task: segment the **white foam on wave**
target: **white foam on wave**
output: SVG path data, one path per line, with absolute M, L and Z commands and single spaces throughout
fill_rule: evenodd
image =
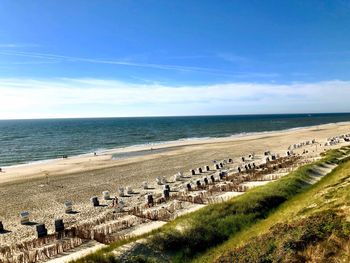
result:
M 265 131 L 253 132 L 243 132 L 225 136 L 213 137 L 208 136 L 202 137 L 194 137 L 182 138 L 175 140 L 167 141 L 151 142 L 140 144 L 131 145 L 122 147 L 112 148 L 108 149 L 100 148 L 95 151 L 69 156 L 69 158 L 77 158 L 82 157 L 93 156 L 95 152 L 99 155 L 112 155 L 115 153 L 121 154 L 146 150 L 145 148 L 161 146 L 161 148 L 166 148 L 166 145 L 169 145 L 169 147 L 180 142 L 197 142 L 210 140 L 221 139 L 226 139 L 239 138 L 251 136 L 271 134 L 278 132 L 285 132 L 301 130 L 307 128 L 312 128 L 320 126 L 328 126 L 336 124 L 340 125 L 345 124 L 350 124 L 350 122 L 336 122 L 332 123 L 320 124 L 308 126 L 303 126 L 278 130 Z M 63 159 L 61 158 L 54 158 L 50 159 L 34 161 L 21 164 L 17 164 L 8 166 L 2 166 L 2 168 L 11 168 L 48 163 Z M 152 152 L 148 153 L 152 155 Z M 131 156 L 125 158 L 131 158 Z M 147 155 L 147 153 L 144 154 Z
M 59 158 L 55 158 L 53 159 L 46 159 L 42 160 L 30 161 L 25 163 L 10 165 L 6 166 L 2 166 L 2 168 L 15 168 L 29 166 L 33 165 L 44 164 L 49 163 L 54 161 L 59 160 Z

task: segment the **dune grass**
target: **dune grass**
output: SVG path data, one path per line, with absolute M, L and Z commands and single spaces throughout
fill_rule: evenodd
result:
M 312 164 L 303 166 L 286 176 L 274 182 L 253 189 L 244 194 L 224 203 L 211 205 L 192 213 L 180 217 L 159 229 L 141 237 L 117 242 L 86 257 L 76 261 L 76 263 L 99 262 L 118 262 L 110 255 L 112 250 L 122 245 L 140 238 L 147 237 L 154 249 L 168 255 L 172 262 L 211 262 L 224 253 L 224 249 L 232 249 L 233 245 L 242 244 L 250 238 L 266 231 L 272 226 L 276 217 L 287 218 L 292 210 L 300 211 L 307 206 L 300 201 L 305 199 L 300 193 L 309 193 L 308 189 L 315 189 L 311 187 L 312 177 L 315 167 L 320 167 L 325 164 L 334 164 L 348 160 L 338 161 L 350 152 L 350 148 L 344 148 L 340 150 L 328 151 L 322 159 Z M 144 257 L 135 258 L 134 262 L 149 262 Z M 325 180 L 321 180 L 317 185 L 321 185 Z
M 266 219 L 260 221 L 248 228 L 234 235 L 227 241 L 221 245 L 211 249 L 193 259 L 192 262 L 212 262 L 229 251 L 244 245 L 250 242 L 254 242 L 257 237 L 270 232 L 275 224 L 288 222 L 292 220 L 299 219 L 329 210 L 336 211 L 340 207 L 344 205 L 350 206 L 350 185 L 345 184 L 345 180 L 350 177 L 350 167 L 349 156 L 339 161 L 342 157 L 349 154 L 349 148 L 342 148 L 342 151 L 330 151 L 326 156 L 318 165 L 325 163 L 341 163 L 333 171 L 323 178 L 317 183 L 313 185 L 306 190 L 296 195 L 292 198 L 284 203 L 277 209 L 270 214 Z M 339 185 L 342 181 L 344 183 L 340 188 Z
M 265 219 L 283 203 L 310 187 L 312 179 L 312 175 L 316 166 L 321 166 L 326 163 L 329 164 L 337 163 L 339 158 L 350 152 L 348 148 L 341 150 L 334 150 L 329 152 L 319 161 L 299 168 L 295 171 L 275 182 L 259 187 L 253 189 L 244 194 L 229 201 L 221 204 L 210 205 L 186 217 L 177 219 L 171 224 L 163 228 L 161 232 L 153 236 L 151 240 L 155 247 L 172 255 L 174 262 L 183 262 L 190 261 L 199 254 L 226 241 L 230 238 L 251 227 L 258 222 Z
M 294 220 L 291 224 L 279 223 L 274 225 L 267 233 L 260 235 L 244 245 L 238 248 L 233 248 L 214 261 L 216 262 L 225 263 L 237 262 L 235 263 L 262 262 L 349 262 L 350 257 L 349 252 L 349 245 L 350 223 L 342 216 L 331 210 L 324 211 L 315 213 L 305 218 Z

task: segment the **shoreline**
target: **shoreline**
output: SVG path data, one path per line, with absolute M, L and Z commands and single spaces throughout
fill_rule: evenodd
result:
M 350 121 L 345 122 L 337 122 L 315 125 L 290 128 L 285 129 L 268 131 L 250 132 L 245 132 L 234 134 L 228 136 L 216 137 L 199 137 L 181 138 L 177 140 L 154 142 L 147 143 L 143 144 L 137 144 L 128 146 L 112 148 L 108 149 L 102 149 L 70 156 L 68 156 L 70 159 L 75 158 L 79 158 L 93 156 L 95 152 L 98 156 L 104 155 L 108 155 L 128 153 L 143 151 L 152 148 L 157 149 L 161 149 L 174 147 L 181 146 L 186 146 L 194 144 L 209 143 L 219 142 L 228 140 L 233 139 L 245 138 L 245 137 L 262 135 L 266 134 L 267 135 L 277 133 L 282 133 L 291 131 L 296 131 L 304 129 L 312 128 L 320 126 L 339 125 L 350 125 Z M 50 159 L 45 159 L 10 165 L 5 165 L 0 168 L 8 169 L 26 166 L 37 165 L 44 163 L 59 161 L 64 158 L 52 158 Z
M 186 139 L 144 145 L 144 144 L 106 150 L 97 153 L 97 157 L 92 153 L 88 153 L 72 156 L 65 159 L 61 158 L 45 160 L 26 164 L 22 164 L 2 167 L 3 171 L 0 174 L 0 185 L 24 180 L 35 179 L 51 176 L 63 176 L 68 174 L 72 174 L 84 172 L 89 172 L 114 167 L 135 162 L 139 159 L 142 160 L 156 158 L 162 155 L 166 155 L 183 149 L 208 145 L 230 143 L 245 141 L 256 140 L 265 138 L 276 137 L 289 134 L 316 131 L 320 131 L 334 127 L 350 126 L 350 121 L 348 122 L 342 122 L 332 123 L 287 129 L 274 131 L 270 131 L 233 135 L 226 137 Z M 113 159 L 114 154 L 130 154 L 131 156 L 123 158 Z M 145 154 L 137 155 L 138 152 L 145 152 Z M 131 154 L 136 152 L 136 157 Z M 152 154 L 151 149 L 155 150 Z
M 70 156 L 67 156 L 71 159 L 87 157 L 94 157 L 94 152 L 99 156 L 118 154 L 125 154 L 153 149 L 157 150 L 158 149 L 170 148 L 180 146 L 187 146 L 195 144 L 207 143 L 211 143 L 225 141 L 232 139 L 246 138 L 250 136 L 267 135 L 276 133 L 280 133 L 296 131 L 304 129 L 312 128 L 320 126 L 337 125 L 346 125 L 350 124 L 350 120 L 345 122 L 335 122 L 323 124 L 297 127 L 278 130 L 267 131 L 251 132 L 245 132 L 234 134 L 228 136 L 216 137 L 197 137 L 181 138 L 176 140 L 155 142 L 151 142 L 143 144 L 138 144 L 107 149 L 98 149 L 94 151 L 82 153 Z M 4 165 L 0 168 L 6 169 L 10 169 L 29 166 L 36 165 L 44 164 L 54 162 L 62 160 L 64 158 L 52 158 L 48 159 L 45 159 L 10 165 Z M 121 158 L 115 160 L 122 160 L 133 157 L 132 155 L 131 157 Z

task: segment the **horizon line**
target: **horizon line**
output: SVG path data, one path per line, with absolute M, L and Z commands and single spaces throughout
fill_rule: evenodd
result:
M 163 115 L 141 116 L 115 116 L 111 117 L 111 116 L 88 117 L 56 117 L 34 118 L 16 118 L 0 119 L 0 121 L 19 121 L 24 120 L 22 121 L 29 120 L 67 120 L 88 119 L 115 119 L 138 118 L 165 118 L 188 117 L 214 117 L 237 116 L 263 116 L 270 115 L 268 116 L 275 115 L 305 115 L 318 114 L 323 115 L 330 114 L 334 115 L 335 114 L 350 114 L 350 112 L 306 112 L 302 113 L 298 112 L 300 113 L 257 113 L 235 114 L 214 114 L 192 115 Z

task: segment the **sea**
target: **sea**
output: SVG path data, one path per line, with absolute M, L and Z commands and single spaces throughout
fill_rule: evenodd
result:
M 350 113 L 333 113 L 331 114 L 291 114 L 257 115 L 205 116 L 177 117 L 143 117 L 121 118 L 98 118 L 64 119 L 10 120 L 0 120 L 0 167 L 33 163 L 60 158 L 64 155 L 71 156 L 104 151 L 117 148 L 126 149 L 131 146 L 142 145 L 154 145 L 177 141 L 194 140 L 235 136 L 242 136 L 256 133 L 285 130 L 331 123 L 350 121 Z

